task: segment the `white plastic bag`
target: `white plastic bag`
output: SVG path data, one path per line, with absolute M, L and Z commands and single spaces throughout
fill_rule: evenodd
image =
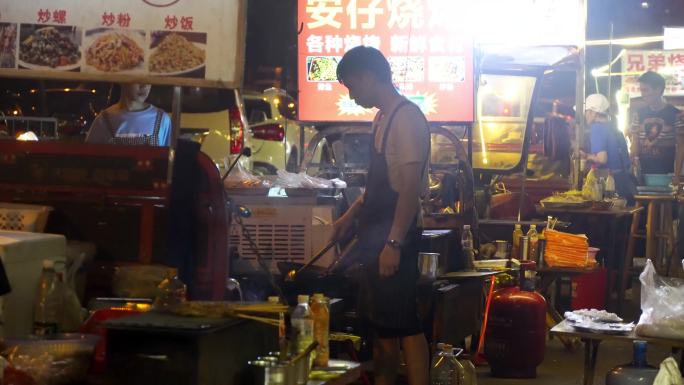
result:
M 646 266 L 640 276 L 641 288 L 641 305 L 642 313 L 635 334 L 643 336 L 677 339 L 684 339 L 684 280 L 675 278 L 659 277 L 651 261 L 647 260 Z
M 668 356 L 660 365 L 659 371 L 654 381 L 653 385 L 682 385 L 682 376 L 677 363 L 674 358 Z

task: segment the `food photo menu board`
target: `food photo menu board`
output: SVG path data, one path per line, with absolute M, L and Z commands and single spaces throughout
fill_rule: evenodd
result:
M 473 120 L 473 43 L 470 32 L 465 28 L 464 14 L 458 11 L 459 0 L 298 0 L 298 18 L 301 31 L 298 37 L 299 120 L 319 122 L 344 121 L 371 121 L 375 113 L 374 109 L 364 109 L 349 98 L 347 89 L 336 80 L 337 64 L 347 50 L 359 45 L 372 46 L 382 51 L 389 61 L 393 74 L 393 82 L 400 92 L 418 105 L 431 122 L 469 122 Z
M 32 0 L 28 1 L 8 1 L 0 3 L 0 76 L 117 81 L 134 81 L 159 84 L 235 87 L 241 86 L 244 62 L 246 0 L 92 0 Z

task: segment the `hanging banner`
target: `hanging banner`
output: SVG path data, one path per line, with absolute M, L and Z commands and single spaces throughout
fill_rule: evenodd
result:
M 337 64 L 346 51 L 358 45 L 372 46 L 382 51 L 391 65 L 394 83 L 401 93 L 418 105 L 430 121 L 445 122 L 468 122 L 473 120 L 473 43 L 466 26 L 467 16 L 457 8 L 464 1 L 450 0 L 298 0 L 298 18 L 301 29 L 298 40 L 299 119 L 305 121 L 323 122 L 330 121 L 371 121 L 376 110 L 362 108 L 349 98 L 347 89 L 337 81 L 336 72 Z
M 641 74 L 647 71 L 653 71 L 658 73 L 666 79 L 665 96 L 684 95 L 684 50 L 626 50 L 622 56 L 622 91 L 632 97 L 640 96 L 638 79 Z
M 29 1 L 5 1 L 0 4 L 0 76 L 105 81 L 126 81 L 159 84 L 209 86 L 234 88 L 241 86 L 244 62 L 246 8 L 243 0 L 120 0 L 116 1 L 98 0 L 33 0 Z

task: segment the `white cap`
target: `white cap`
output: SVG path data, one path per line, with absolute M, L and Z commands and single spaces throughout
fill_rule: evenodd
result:
M 45 259 L 44 261 L 43 259 L 42 265 L 43 269 L 54 269 L 54 262 L 53 260 Z
M 606 113 L 611 105 L 608 100 L 604 95 L 596 93 L 597 94 L 592 94 L 587 97 L 585 103 L 585 110 L 589 111 L 593 111 L 599 113 Z
M 470 229 L 470 225 L 467 225 L 467 224 L 463 226 L 463 229 L 466 230 Z
M 308 303 L 309 301 L 309 296 L 307 295 L 298 295 L 297 299 L 298 301 L 298 303 Z

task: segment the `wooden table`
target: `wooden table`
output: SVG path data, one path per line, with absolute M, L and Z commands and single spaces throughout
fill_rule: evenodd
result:
M 622 244 L 618 248 L 616 237 L 620 221 L 626 218 L 632 217 L 643 209 L 643 207 L 628 207 L 620 209 L 579 209 L 561 208 L 555 209 L 539 207 L 540 212 L 561 217 L 583 217 L 592 216 L 599 217 L 608 221 L 609 230 L 608 231 L 607 250 L 602 250 L 603 260 L 603 265 L 610 270 L 611 266 L 608 262 L 617 263 L 615 270 L 617 274 L 617 295 L 618 299 L 617 308 L 617 312 L 621 313 L 624 300 L 624 293 L 626 289 L 626 280 L 621 278 L 625 272 L 624 266 L 628 266 L 627 254 Z M 612 276 L 609 271 L 607 282 L 606 300 L 608 305 L 610 298 L 610 291 L 613 285 Z M 622 253 L 622 257 L 617 259 L 618 250 Z
M 566 319 L 551 329 L 551 334 L 559 337 L 570 338 L 579 338 L 583 341 L 585 349 L 584 358 L 584 364 L 583 385 L 592 385 L 595 375 L 595 371 L 599 345 L 602 341 L 606 340 L 630 343 L 636 340 L 645 341 L 650 344 L 670 346 L 671 348 L 679 350 L 684 348 L 684 340 L 676 340 L 661 338 L 647 337 L 637 336 L 632 332 L 626 335 L 614 335 L 598 333 L 581 332 L 574 329 Z

